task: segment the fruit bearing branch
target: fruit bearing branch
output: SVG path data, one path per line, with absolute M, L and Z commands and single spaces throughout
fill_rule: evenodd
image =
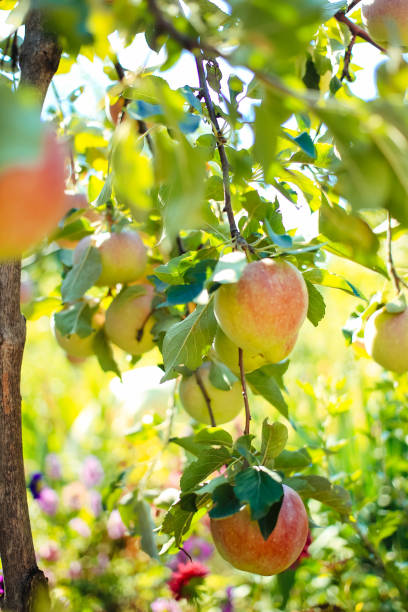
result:
M 246 384 L 243 360 L 243 349 L 239 347 L 238 352 L 239 358 L 240 380 L 241 378 L 242 392 L 245 409 L 245 422 L 244 435 L 248 435 L 250 430 L 250 424 L 251 416 Z
M 224 211 L 227 215 L 230 228 L 231 239 L 238 244 L 241 237 L 237 228 L 232 208 L 231 199 L 229 171 L 229 165 L 225 150 L 223 138 L 208 87 L 204 70 L 203 61 L 201 57 L 196 57 L 196 65 L 199 78 L 200 89 L 205 101 L 206 106 L 216 139 L 222 169 L 224 192 Z
M 203 381 L 200 373 L 198 369 L 195 372 L 195 376 L 197 383 L 204 398 L 206 403 L 210 419 L 211 425 L 212 427 L 216 427 L 216 424 L 211 404 L 211 400 L 208 394 Z

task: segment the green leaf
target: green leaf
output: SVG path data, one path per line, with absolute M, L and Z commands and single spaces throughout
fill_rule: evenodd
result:
M 180 487 L 183 492 L 187 492 L 195 489 L 200 483 L 230 460 L 231 456 L 229 452 L 224 446 L 220 448 L 215 448 L 205 449 L 198 457 L 198 458 L 186 467 L 180 481 Z
M 265 465 L 267 464 L 282 452 L 287 442 L 288 436 L 288 430 L 284 424 L 277 422 L 270 424 L 268 422 L 268 417 L 263 421 L 262 430 L 262 444 L 261 448 L 262 464 Z
M 38 298 L 32 301 L 28 306 L 28 310 L 24 312 L 26 318 L 33 321 L 37 320 L 43 316 L 50 316 L 60 305 L 60 301 L 58 298 L 50 297 L 45 297 L 43 298 Z
M 114 358 L 112 348 L 108 341 L 108 340 L 103 329 L 101 329 L 96 335 L 93 342 L 93 347 L 98 360 L 100 366 L 104 372 L 112 371 L 121 379 L 121 373 L 119 368 Z
M 210 428 L 203 428 L 196 434 L 195 439 L 196 442 L 207 446 L 226 446 L 232 449 L 233 441 L 230 433 L 219 427 L 212 427 Z
M 275 527 L 278 520 L 283 501 L 283 495 L 280 500 L 276 502 L 271 505 L 268 512 L 265 516 L 258 520 L 258 524 L 263 538 L 266 541 L 269 537 L 273 531 Z
M 84 252 L 79 262 L 73 266 L 64 279 L 61 288 L 61 295 L 64 302 L 73 302 L 81 298 L 85 293 L 89 289 L 93 286 L 100 276 L 102 271 L 102 266 L 100 253 L 95 247 L 89 246 Z
M 43 126 L 40 120 L 40 112 L 37 100 L 27 92 L 18 91 L 12 92 L 7 86 L 0 86 L 0 131 L 1 135 L 0 154 L 0 170 L 12 166 L 30 163 L 38 159 L 41 152 L 41 144 L 43 136 Z
M 238 282 L 247 264 L 247 260 L 245 254 L 239 251 L 235 251 L 220 258 L 210 279 L 210 282 L 214 282 L 220 284 L 233 284 Z
M 138 526 L 138 530 L 141 536 L 141 549 L 153 559 L 158 559 L 158 554 L 154 532 L 155 526 L 151 516 L 151 512 L 149 504 L 145 500 L 136 501 L 134 508 L 136 514 Z
M 261 368 L 251 373 L 246 375 L 247 380 L 251 387 L 254 393 L 257 393 L 261 395 L 270 403 L 277 408 L 282 415 L 286 418 L 288 418 L 288 407 L 277 382 L 276 379 Z
M 210 345 L 214 337 L 217 326 L 213 310 L 212 297 L 206 305 L 198 305 L 194 311 L 182 321 L 172 326 L 167 332 L 164 338 L 162 351 L 166 375 L 163 377 L 162 382 L 170 378 L 175 367 L 182 364 L 192 370 L 197 369 L 201 364 L 203 355 Z
M 312 283 L 328 287 L 339 289 L 349 294 L 362 299 L 365 299 L 362 293 L 352 284 L 347 280 L 336 274 L 320 268 L 313 268 L 303 273 L 304 279 Z
M 183 536 L 187 533 L 191 525 L 195 512 L 183 510 L 180 502 L 175 503 L 165 515 L 161 528 L 161 532 L 174 537 L 176 546 L 180 547 L 183 540 Z
M 79 302 L 54 314 L 54 320 L 56 329 L 64 336 L 75 334 L 82 338 L 89 336 L 94 331 L 92 325 L 92 317 L 93 311 L 86 302 Z
M 209 514 L 211 518 L 224 518 L 232 515 L 238 512 L 242 505 L 235 495 L 233 486 L 227 482 L 218 486 L 212 493 L 212 497 L 214 504 L 213 508 L 210 510 Z
M 247 503 L 250 507 L 252 520 L 258 520 L 264 517 L 268 514 L 270 507 L 281 499 L 283 495 L 283 488 L 281 482 L 277 481 L 277 476 L 272 472 L 263 466 L 251 466 L 236 475 L 235 480 L 234 492 L 238 499 L 243 503 Z
M 304 498 L 313 498 L 334 509 L 342 515 L 347 516 L 350 514 L 351 506 L 351 501 L 349 493 L 343 488 L 337 485 L 333 485 L 329 480 L 323 477 L 315 475 L 303 475 L 300 477 L 293 477 L 287 478 L 284 482 L 293 488 Z
M 230 390 L 232 386 L 238 379 L 231 371 L 227 366 L 220 362 L 212 362 L 211 365 L 209 377 L 211 383 L 218 389 L 226 391 Z
M 308 467 L 312 464 L 312 460 L 308 452 L 305 448 L 294 451 L 284 450 L 278 455 L 274 461 L 274 468 L 277 470 L 282 470 L 286 472 L 299 471 L 304 469 Z
M 325 303 L 323 297 L 319 291 L 308 281 L 306 281 L 309 299 L 307 317 L 315 327 L 322 320 L 325 314 Z

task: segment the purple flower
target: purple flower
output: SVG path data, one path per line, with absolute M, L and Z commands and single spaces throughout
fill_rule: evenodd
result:
M 82 467 L 81 474 L 81 479 L 84 484 L 89 488 L 99 485 L 102 481 L 104 476 L 104 471 L 102 466 L 99 460 L 96 456 L 92 455 L 85 459 Z
M 233 591 L 233 587 L 227 587 L 226 592 L 226 599 L 224 602 L 221 612 L 234 612 L 233 597 L 232 598 Z
M 68 522 L 69 526 L 80 535 L 85 538 L 86 538 L 90 537 L 91 533 L 91 531 L 87 523 L 82 519 L 78 517 L 75 517 Z
M 181 609 L 177 602 L 173 600 L 162 598 L 160 598 L 151 603 L 151 612 L 181 612 Z
M 0 572 L 0 596 L 4 594 L 4 577 L 2 572 Z
M 38 499 L 39 498 L 41 489 L 44 487 L 43 478 L 43 474 L 40 472 L 32 473 L 28 486 L 32 494 L 34 499 Z
M 90 504 L 90 508 L 92 512 L 95 517 L 99 516 L 102 510 L 102 500 L 101 495 L 98 491 L 94 490 L 89 491 L 90 500 L 89 498 Z
M 61 478 L 62 474 L 62 470 L 60 461 L 58 455 L 54 453 L 51 453 L 46 456 L 45 461 L 45 470 L 47 475 L 49 479 L 57 480 Z
M 59 499 L 57 493 L 52 489 L 48 487 L 43 487 L 37 497 L 38 503 L 42 510 L 47 514 L 51 516 L 55 515 L 58 507 Z
M 207 560 L 212 556 L 214 549 L 212 545 L 202 538 L 196 536 L 192 536 L 183 543 L 183 548 L 194 561 L 199 561 L 203 562 Z M 168 564 L 171 569 L 175 570 L 180 563 L 185 563 L 190 560 L 182 549 L 178 554 L 173 557 Z
M 107 528 L 108 534 L 111 539 L 119 539 L 125 536 L 127 530 L 121 518 L 121 516 L 118 510 L 113 510 L 110 515 L 107 522 Z

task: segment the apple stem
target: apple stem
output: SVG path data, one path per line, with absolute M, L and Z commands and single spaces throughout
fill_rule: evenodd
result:
M 242 393 L 245 409 L 245 422 L 244 435 L 248 435 L 250 430 L 251 413 L 248 398 L 246 382 L 243 361 L 243 351 L 240 347 L 238 350 L 239 358 L 240 380 L 241 378 Z
M 216 427 L 216 424 L 211 404 L 211 400 L 208 394 L 202 379 L 200 372 L 197 369 L 195 372 L 195 377 L 198 385 L 204 398 L 207 405 L 209 415 L 211 424 L 212 427 Z
M 408 288 L 408 284 L 402 279 L 401 279 L 396 270 L 393 258 L 392 249 L 392 219 L 390 214 L 388 210 L 387 217 L 387 235 L 386 239 L 387 247 L 387 269 L 388 273 L 391 278 L 395 288 L 397 294 L 399 294 L 401 289 L 401 285 Z

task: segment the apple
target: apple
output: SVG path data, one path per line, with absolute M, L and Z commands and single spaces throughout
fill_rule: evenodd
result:
M 218 327 L 215 335 L 213 347 L 216 357 L 229 368 L 232 372 L 238 376 L 240 375 L 238 346 L 233 343 L 224 333 L 220 327 Z M 267 363 L 264 357 L 260 354 L 255 353 L 251 351 L 245 350 L 243 352 L 243 364 L 245 373 L 249 373 L 261 367 Z
M 406 0 L 364 0 L 362 4 L 362 14 L 363 22 L 373 39 L 381 43 L 388 43 L 394 34 L 400 38 L 400 42 L 404 45 L 408 45 L 408 5 Z
M 364 342 L 367 353 L 379 364 L 385 368 L 400 374 L 404 372 L 408 371 L 408 308 L 400 313 L 388 313 L 384 307 L 375 312 L 367 321 L 364 332 Z
M 105 315 L 102 310 L 98 310 L 92 317 L 92 326 L 94 330 L 91 334 L 85 337 L 81 337 L 76 333 L 65 336 L 61 334 L 56 327 L 53 319 L 52 324 L 55 336 L 58 343 L 66 352 L 69 357 L 81 359 L 88 357 L 94 354 L 93 344 L 95 336 L 98 330 L 104 325 Z
M 215 294 L 215 316 L 221 328 L 231 341 L 245 351 L 259 355 L 268 363 L 276 363 L 287 357 L 293 348 L 300 328 L 306 317 L 308 308 L 308 296 L 307 287 L 302 275 L 295 266 L 286 261 L 277 261 L 267 258 L 247 264 L 241 277 L 237 283 L 222 285 Z
M 24 251 L 34 246 L 56 227 L 59 221 L 68 210 L 68 204 L 64 193 L 65 181 L 65 147 L 58 143 L 54 134 L 47 132 L 44 137 L 40 159 L 30 164 L 24 164 L 7 167 L 0 171 L 0 259 L 9 259 L 21 256 Z
M 73 260 L 74 264 L 79 263 L 84 252 L 91 246 L 97 248 L 101 256 L 102 270 L 101 274 L 95 285 L 104 286 L 113 286 L 119 283 L 126 284 L 134 281 L 143 276 L 147 263 L 147 252 L 142 240 L 137 232 L 133 230 L 128 229 L 115 233 L 109 233 L 109 232 L 88 236 L 80 240 L 73 253 Z
M 211 531 L 215 546 L 222 557 L 237 569 L 266 576 L 277 574 L 287 569 L 299 558 L 307 539 L 309 529 L 306 509 L 298 493 L 288 486 L 283 485 L 284 497 L 275 528 L 265 542 L 263 538 L 257 521 L 251 520 L 250 511 L 247 505 L 238 512 L 225 518 L 217 519 L 211 519 L 210 524 Z
M 209 376 L 210 374 L 211 362 L 205 362 L 197 369 L 203 383 L 205 389 L 210 399 L 214 419 L 217 425 L 231 421 L 239 414 L 243 407 L 243 402 L 240 382 L 236 381 L 229 390 L 222 390 L 215 387 L 211 382 Z M 180 399 L 183 406 L 187 413 L 200 423 L 211 424 L 211 421 L 206 400 L 198 384 L 195 374 L 189 376 L 183 376 L 179 389 Z
M 149 351 L 154 347 L 154 341 L 151 331 L 155 323 L 152 313 L 152 301 L 154 294 L 154 288 L 150 285 L 144 284 L 142 285 L 133 285 L 120 293 L 111 303 L 106 313 L 105 331 L 108 338 L 116 345 L 125 351 L 133 355 L 139 355 Z M 138 293 L 140 287 L 144 292 Z

